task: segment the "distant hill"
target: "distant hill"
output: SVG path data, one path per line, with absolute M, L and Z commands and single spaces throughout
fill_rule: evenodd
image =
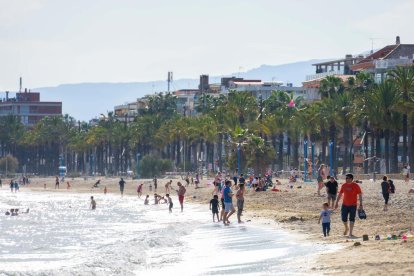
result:
M 167 86 L 166 81 L 151 81 L 149 82 L 113 83 L 90 83 L 64 84 L 54 87 L 44 87 L 32 89 L 32 91 L 37 91 L 41 92 L 41 99 L 47 101 L 63 101 L 63 112 L 69 114 L 77 119 L 86 121 L 108 111 L 112 111 L 115 105 L 119 105 L 131 101 L 144 95 L 167 90 Z M 311 65 L 322 60 L 311 60 L 279 65 L 264 65 L 244 72 L 231 74 L 226 76 L 236 76 L 253 79 L 260 79 L 266 81 L 274 80 L 292 83 L 296 86 L 300 85 L 306 75 L 314 73 L 314 69 Z M 173 90 L 188 88 L 198 88 L 199 79 L 180 79 L 174 81 L 171 88 Z M 219 83 L 222 76 L 210 76 L 210 83 Z

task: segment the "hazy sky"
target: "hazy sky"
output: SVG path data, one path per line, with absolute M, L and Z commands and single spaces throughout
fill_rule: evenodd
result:
M 53 86 L 64 83 L 91 82 L 118 82 L 141 81 L 165 79 L 168 70 L 173 70 L 175 78 L 197 78 L 199 74 L 206 73 L 211 75 L 224 74 L 245 70 L 264 64 L 279 64 L 317 58 L 341 57 L 348 53 L 356 54 L 371 48 L 370 38 L 381 38 L 374 40 L 374 48 L 395 42 L 395 35 L 400 35 L 402 43 L 414 43 L 413 17 L 414 13 L 414 1 L 410 0 L 284 0 L 146 0 L 0 0 L 0 91 L 18 89 L 18 76 L 23 75 L 25 87 Z

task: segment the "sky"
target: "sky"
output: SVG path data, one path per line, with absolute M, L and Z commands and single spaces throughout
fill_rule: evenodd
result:
M 146 0 L 0 0 L 0 91 L 18 90 L 18 77 L 23 76 L 24 88 L 52 86 L 68 83 L 93 82 L 133 82 L 165 79 L 168 71 L 173 71 L 175 78 L 196 78 L 201 74 L 218 75 L 247 70 L 265 64 L 273 65 L 313 59 L 344 57 L 346 53 L 357 54 L 371 49 L 370 38 L 374 38 L 374 49 L 394 43 L 396 34 L 400 36 L 402 43 L 414 43 L 414 31 L 412 17 L 414 13 L 414 0 L 311 0 L 284 0 Z

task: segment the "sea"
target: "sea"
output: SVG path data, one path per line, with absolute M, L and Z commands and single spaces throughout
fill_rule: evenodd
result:
M 171 215 L 166 204 L 144 206 L 143 200 L 133 196 L 121 196 L 116 194 L 56 192 L 35 192 L 28 190 L 12 193 L 4 187 L 0 190 L 0 275 L 194 275 L 311 275 L 311 268 L 319 253 L 334 252 L 338 246 L 308 241 L 305 236 L 287 231 L 276 224 L 271 224 L 253 219 L 242 224 L 237 224 L 235 215 L 230 226 L 214 223 L 208 205 L 185 204 L 184 212 L 180 212 L 177 198 L 173 196 L 174 206 Z M 6 216 L 5 212 L 12 208 L 19 208 L 19 216 Z M 93 194 L 97 204 L 96 210 L 90 210 L 90 198 Z M 20 213 L 28 208 L 30 213 Z

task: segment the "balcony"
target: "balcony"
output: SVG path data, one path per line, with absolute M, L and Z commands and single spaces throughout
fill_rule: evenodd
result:
M 342 70 L 334 70 L 326 72 L 314 74 L 312 75 L 307 75 L 306 77 L 306 81 L 312 81 L 310 80 L 320 79 L 328 76 L 339 75 L 343 75 L 344 73 L 345 72 L 341 69 Z

